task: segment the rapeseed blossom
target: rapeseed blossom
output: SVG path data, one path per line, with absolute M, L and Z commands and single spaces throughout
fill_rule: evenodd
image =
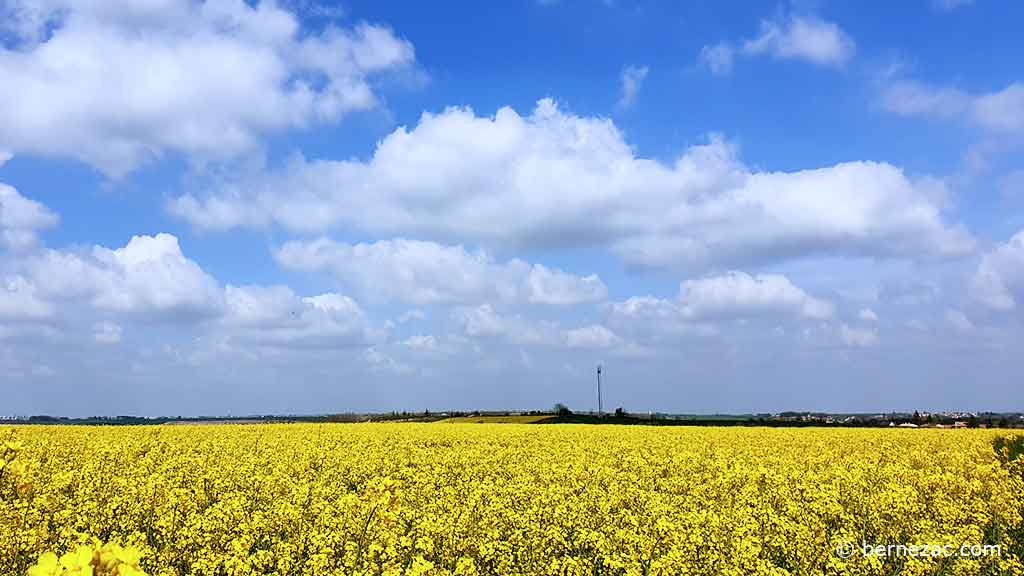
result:
M 126 576 L 242 575 L 653 574 L 865 575 L 884 574 L 1022 574 L 1020 534 L 1024 492 L 1021 462 L 992 450 L 997 431 L 626 427 L 621 425 L 403 424 L 291 424 L 125 427 L 12 427 L 0 432 L 0 574 Z M 981 557 L 889 557 L 856 552 L 862 544 L 909 543 L 999 545 L 1000 554 Z

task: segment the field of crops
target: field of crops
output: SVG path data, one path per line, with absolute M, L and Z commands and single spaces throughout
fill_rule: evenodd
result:
M 991 444 L 997 432 L 981 430 L 896 430 L 634 427 L 563 425 L 407 423 L 116 427 L 21 427 L 0 429 L 0 574 L 64 574 L 79 565 L 99 574 L 281 574 L 937 574 L 1024 574 L 1019 538 L 1024 483 L 1020 461 L 1000 462 Z M 863 544 L 912 544 L 999 547 L 996 555 L 935 557 L 864 554 Z

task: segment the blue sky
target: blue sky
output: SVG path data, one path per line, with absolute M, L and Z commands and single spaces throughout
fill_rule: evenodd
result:
M 945 0 L 879 5 L 850 2 L 743 2 L 708 5 L 616 1 L 414 4 L 152 0 L 144 2 L 0 1 L 0 325 L 1 413 L 188 414 L 548 407 L 557 402 L 590 409 L 594 364 L 607 365 L 609 404 L 642 411 L 735 412 L 804 409 L 843 411 L 1022 409 L 1020 346 L 1024 280 L 1024 75 L 1017 3 Z

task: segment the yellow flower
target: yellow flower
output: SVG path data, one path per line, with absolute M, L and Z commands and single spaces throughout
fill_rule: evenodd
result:
M 962 558 L 948 564 L 958 576 L 989 573 L 1024 574 L 1024 565 L 1012 536 L 1024 529 L 1024 460 L 1002 461 L 992 447 L 998 431 L 624 427 L 612 426 L 404 423 L 180 426 L 156 427 L 35 427 L 18 429 L 17 459 L 0 429 L 0 497 L 0 575 L 17 575 L 34 558 L 28 576 L 135 576 L 151 574 L 427 574 L 473 576 L 480 574 L 801 574 L 862 575 L 891 572 L 898 562 L 857 553 L 846 559 L 836 554 L 841 545 L 869 540 L 872 544 L 1001 544 L 1001 555 L 982 559 Z M 914 558 L 900 572 L 911 575 L 936 573 L 943 566 L 938 559 Z
M 39 556 L 37 563 L 28 569 L 28 576 L 52 576 L 61 574 L 62 570 L 59 564 L 58 558 L 56 554 L 52 552 L 45 552 Z

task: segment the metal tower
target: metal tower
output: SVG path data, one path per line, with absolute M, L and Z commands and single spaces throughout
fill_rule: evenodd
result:
M 598 411 L 599 417 L 603 412 L 602 400 L 601 381 L 602 367 L 599 363 L 597 366 L 597 389 Z

